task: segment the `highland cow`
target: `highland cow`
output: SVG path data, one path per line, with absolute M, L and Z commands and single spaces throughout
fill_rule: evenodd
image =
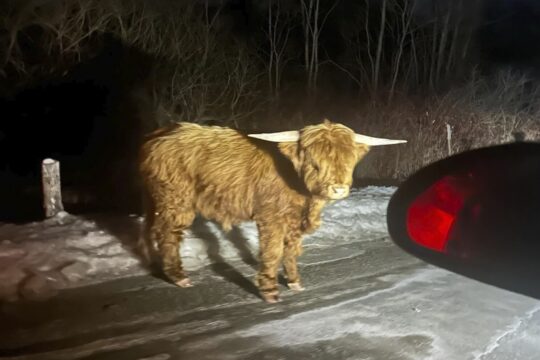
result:
M 302 253 L 302 237 L 320 227 L 322 209 L 329 202 L 347 197 L 353 181 L 353 172 L 356 165 L 370 150 L 370 146 L 401 143 L 406 141 L 382 139 L 356 134 L 349 127 L 326 120 L 321 124 L 307 126 L 298 131 L 246 135 L 236 130 L 214 126 L 203 126 L 192 123 L 179 123 L 169 129 L 156 132 L 142 147 L 140 168 L 149 200 L 146 212 L 149 245 L 156 245 L 162 264 L 161 270 L 175 284 L 182 287 L 193 286 L 183 270 L 179 249 L 183 231 L 189 227 L 197 214 L 220 223 L 225 230 L 243 221 L 255 221 L 259 236 L 259 258 L 260 266 L 255 282 L 263 299 L 268 302 L 280 301 L 276 274 L 282 262 L 289 289 L 303 291 L 297 267 L 297 257 Z

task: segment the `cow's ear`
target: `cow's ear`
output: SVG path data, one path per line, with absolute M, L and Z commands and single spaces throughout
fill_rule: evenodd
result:
M 292 162 L 294 166 L 297 171 L 300 167 L 300 164 L 302 160 L 302 152 L 300 151 L 300 147 L 298 142 L 279 142 L 278 146 L 281 152 Z

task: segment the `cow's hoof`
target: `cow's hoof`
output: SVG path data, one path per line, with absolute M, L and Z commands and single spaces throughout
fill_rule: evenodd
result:
M 263 293 L 261 294 L 265 302 L 270 303 L 275 303 L 280 302 L 282 301 L 280 297 L 278 292 L 277 291 L 275 292 L 269 292 Z
M 301 286 L 302 285 L 298 282 L 293 282 L 295 283 L 287 283 L 289 289 L 294 291 L 298 291 L 298 292 L 306 290 L 305 289 L 305 288 Z
M 190 279 L 186 277 L 180 280 L 175 281 L 175 284 L 180 287 L 184 288 L 189 287 L 193 287 L 193 284 L 192 284 Z

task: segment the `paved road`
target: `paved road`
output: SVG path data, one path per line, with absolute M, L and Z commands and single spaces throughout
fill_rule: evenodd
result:
M 366 241 L 338 245 L 332 248 L 309 248 L 302 257 L 301 270 L 307 290 L 296 295 L 284 289 L 283 302 L 271 305 L 262 302 L 256 295 L 251 280 L 255 272 L 252 266 L 239 261 L 212 265 L 193 274 L 194 288 L 180 289 L 148 276 L 133 277 L 78 289 L 64 290 L 56 297 L 43 302 L 3 304 L 0 316 L 0 359 L 99 359 L 180 360 L 229 359 L 457 359 L 538 359 L 540 352 L 540 301 L 511 293 L 424 264 L 402 251 L 385 237 Z

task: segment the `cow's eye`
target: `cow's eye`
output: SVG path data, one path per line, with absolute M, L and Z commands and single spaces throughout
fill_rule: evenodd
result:
M 314 163 L 312 163 L 312 165 L 315 171 L 319 172 L 320 168 L 319 168 L 318 164 Z

